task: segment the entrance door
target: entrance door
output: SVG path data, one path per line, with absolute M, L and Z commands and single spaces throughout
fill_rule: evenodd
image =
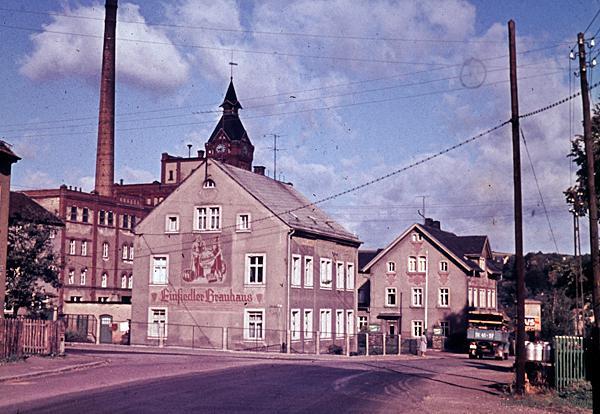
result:
M 386 340 L 386 354 L 397 354 L 399 345 L 399 338 L 398 336 L 399 332 L 398 327 L 399 325 L 397 320 L 388 320 L 387 322 L 388 330 L 388 334 Z
M 108 315 L 100 315 L 100 343 L 112 343 L 112 316 Z

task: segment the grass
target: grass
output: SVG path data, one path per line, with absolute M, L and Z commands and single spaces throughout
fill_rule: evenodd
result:
M 574 384 L 559 393 L 552 389 L 533 388 L 530 393 L 523 396 L 517 396 L 513 395 L 508 402 L 510 404 L 547 410 L 551 412 L 564 413 L 584 413 L 591 412 L 592 408 L 592 393 L 591 384 L 585 380 Z

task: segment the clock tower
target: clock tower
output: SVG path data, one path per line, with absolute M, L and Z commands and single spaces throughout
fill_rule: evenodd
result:
M 254 148 L 249 139 L 246 131 L 239 117 L 238 110 L 243 108 L 237 98 L 233 82 L 233 78 L 231 78 L 224 100 L 220 107 L 223 108 L 223 113 L 219 121 L 205 145 L 207 157 L 215 159 L 246 170 L 252 170 L 252 165 Z

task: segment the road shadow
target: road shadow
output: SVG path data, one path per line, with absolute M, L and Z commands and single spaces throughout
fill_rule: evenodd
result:
M 474 368 L 493 371 L 500 372 L 512 372 L 513 370 L 512 366 L 503 366 L 491 364 L 483 362 L 468 361 L 466 365 Z

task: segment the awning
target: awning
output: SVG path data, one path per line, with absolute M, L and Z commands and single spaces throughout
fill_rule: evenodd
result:
M 398 319 L 401 317 L 401 313 L 381 313 L 377 315 L 378 320 L 379 319 Z

